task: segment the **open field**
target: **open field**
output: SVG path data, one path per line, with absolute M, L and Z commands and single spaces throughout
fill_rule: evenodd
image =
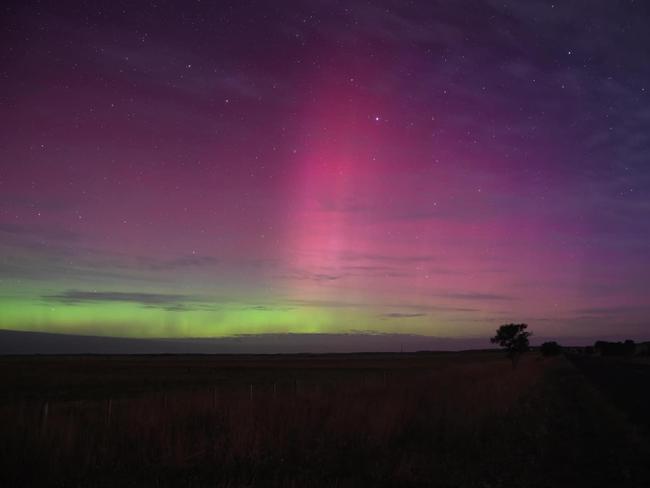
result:
M 0 359 L 0 485 L 5 486 L 433 486 L 448 487 L 647 486 L 647 438 L 642 427 L 638 428 L 566 359 L 527 355 L 516 370 L 497 352 L 454 353 L 256 356 L 135 356 L 5 357 Z
M 645 435 L 650 439 L 650 363 L 646 357 L 633 357 L 629 358 L 607 357 L 572 356 L 571 360 L 586 377 L 594 382 L 609 400 L 627 414 L 630 420 L 640 427 Z

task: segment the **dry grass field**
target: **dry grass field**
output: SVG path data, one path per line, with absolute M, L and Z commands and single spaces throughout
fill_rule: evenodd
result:
M 565 358 L 542 359 L 531 352 L 514 371 L 503 355 L 491 352 L 454 353 L 256 356 L 174 356 L 8 357 L 0 359 L 0 437 L 1 486 L 194 486 L 340 486 L 540 487 L 553 486 L 645 486 L 647 441 Z

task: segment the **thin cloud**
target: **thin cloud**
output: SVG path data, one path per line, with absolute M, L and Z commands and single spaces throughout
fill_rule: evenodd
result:
M 252 306 L 243 307 L 242 310 L 248 310 L 265 312 L 288 311 L 293 310 L 293 307 L 282 307 L 262 305 L 256 305 Z
M 460 293 L 456 293 L 440 294 L 435 296 L 437 296 L 457 300 L 484 301 L 509 301 L 517 299 L 509 295 L 497 294 L 474 292 Z
M 408 263 L 419 263 L 439 261 L 439 258 L 429 255 L 420 255 L 406 256 L 368 253 L 348 252 L 342 255 L 342 258 L 348 261 L 362 261 L 399 264 Z
M 277 275 L 277 278 L 283 279 L 294 280 L 299 280 L 319 282 L 324 282 L 335 281 L 341 279 L 347 275 L 341 274 L 317 273 L 306 271 L 297 271 L 285 274 Z
M 135 292 L 124 292 L 104 291 L 100 292 L 75 290 L 68 290 L 59 294 L 47 295 L 42 295 L 44 299 L 50 301 L 73 305 L 83 303 L 118 302 L 134 303 L 146 306 L 164 306 L 171 307 L 180 305 L 187 302 L 195 302 L 200 301 L 199 297 L 191 295 L 155 293 Z
M 38 246 L 44 247 L 43 241 L 50 243 L 54 241 L 68 243 L 77 241 L 79 237 L 76 233 L 65 229 L 56 227 L 32 226 L 23 225 L 12 223 L 0 223 L 0 235 L 14 245 L 31 247 Z
M 646 312 L 650 310 L 650 306 L 629 306 L 624 305 L 620 306 L 600 307 L 596 307 L 584 308 L 575 310 L 576 313 L 582 315 L 611 315 L 628 314 L 637 312 Z
M 50 302 L 56 302 L 67 305 L 72 305 L 99 303 L 134 303 L 144 308 L 159 309 L 170 312 L 207 311 L 216 311 L 221 310 L 217 305 L 208 301 L 203 297 L 195 295 L 135 292 L 92 291 L 68 290 L 61 293 L 49 295 L 44 295 L 40 298 Z
M 142 267 L 154 271 L 174 270 L 176 269 L 192 267 L 213 266 L 219 263 L 219 259 L 213 256 L 193 255 L 181 256 L 176 258 L 164 259 L 138 258 L 138 264 Z
M 427 315 L 428 314 L 422 313 L 409 313 L 397 312 L 394 312 L 390 313 L 386 313 L 381 315 L 381 317 L 390 318 L 414 318 L 423 317 Z

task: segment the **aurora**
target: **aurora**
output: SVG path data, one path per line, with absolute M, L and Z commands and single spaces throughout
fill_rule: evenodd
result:
M 596 5 L 592 15 L 606 25 L 614 15 L 626 16 L 627 32 L 591 32 L 586 25 L 551 30 L 576 15 L 574 2 L 540 8 L 534 17 L 521 6 L 486 1 L 449 3 L 398 4 L 393 2 L 284 2 L 280 5 L 202 4 L 107 6 L 101 10 L 41 6 L 37 16 L 20 3 L 8 7 L 3 38 L 3 111 L 0 152 L 0 329 L 139 338 L 220 338 L 251 334 L 412 334 L 461 340 L 486 336 L 501 322 L 530 322 L 539 336 L 589 341 L 595 336 L 647 338 L 650 207 L 647 116 L 650 100 L 648 68 L 640 63 L 650 34 L 632 4 L 615 11 Z

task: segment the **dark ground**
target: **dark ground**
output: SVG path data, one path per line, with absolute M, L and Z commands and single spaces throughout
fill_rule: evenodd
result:
M 631 422 L 640 427 L 641 431 L 650 439 L 650 363 L 644 363 L 628 358 L 581 356 L 576 355 L 569 358 L 573 363 L 613 404 L 626 413 Z
M 499 352 L 467 352 L 459 353 L 242 356 L 21 356 L 0 358 L 0 486 L 143 487 L 178 486 L 276 486 L 533 487 L 649 487 L 648 366 L 602 358 L 542 358 L 530 352 L 515 371 Z

